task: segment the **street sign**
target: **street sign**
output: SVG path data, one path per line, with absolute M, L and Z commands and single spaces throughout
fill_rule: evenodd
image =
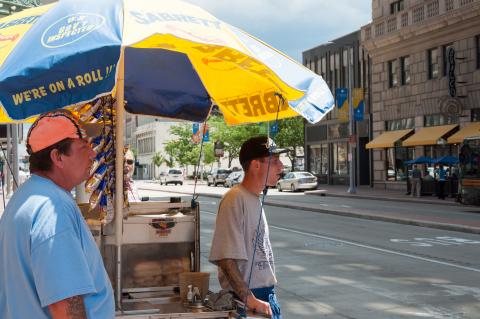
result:
M 214 144 L 214 153 L 215 157 L 223 157 L 224 155 L 224 147 L 223 142 L 219 141 L 216 141 Z
M 192 126 L 192 141 L 196 144 L 200 143 L 201 140 L 202 142 L 202 135 L 203 137 L 203 142 L 208 142 L 209 140 L 209 129 L 208 124 L 204 123 L 193 123 Z

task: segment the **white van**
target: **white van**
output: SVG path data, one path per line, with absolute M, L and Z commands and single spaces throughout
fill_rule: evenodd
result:
M 161 173 L 160 178 L 160 184 L 163 185 L 173 184 L 177 185 L 178 184 L 183 185 L 184 178 L 182 170 L 179 168 L 171 168 L 166 172 Z

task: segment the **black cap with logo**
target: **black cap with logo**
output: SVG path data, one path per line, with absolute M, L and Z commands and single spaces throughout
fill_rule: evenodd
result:
M 258 136 L 249 139 L 243 143 L 240 151 L 239 158 L 240 162 L 242 166 L 247 162 L 254 159 L 262 158 L 270 156 L 270 154 L 279 154 L 288 152 L 288 149 L 283 149 L 277 148 L 273 140 L 266 136 Z

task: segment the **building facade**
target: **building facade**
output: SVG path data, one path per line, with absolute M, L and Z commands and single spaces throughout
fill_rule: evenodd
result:
M 371 59 L 371 112 L 373 140 L 366 146 L 371 152 L 374 186 L 390 189 L 405 189 L 408 172 L 404 162 L 423 155 L 436 158 L 446 155 L 457 156 L 459 144 L 466 133 L 465 126 L 477 125 L 480 132 L 480 0 L 372 0 L 372 22 L 361 28 L 361 42 Z
M 355 121 L 353 137 L 350 136 L 348 118 L 342 117 L 337 106 L 328 115 L 318 123 L 314 125 L 305 123 L 305 168 L 318 176 L 320 184 L 336 184 L 345 185 L 349 183 L 349 159 L 348 150 L 349 142 L 353 142 L 357 145 L 354 158 L 356 169 L 356 183 L 362 185 L 368 185 L 370 181 L 370 153 L 364 149 L 370 137 L 369 100 L 368 84 L 369 80 L 369 57 L 360 45 L 360 32 L 357 31 L 303 52 L 303 64 L 308 68 L 323 77 L 335 96 L 336 88 L 348 88 L 348 70 L 350 65 L 348 59 L 350 55 L 353 70 L 352 75 L 352 87 L 364 89 L 364 104 L 363 121 Z
M 157 152 L 165 156 L 164 147 L 165 144 L 175 138 L 170 133 L 170 128 L 179 123 L 149 116 L 135 115 L 126 113 L 125 122 L 125 145 L 128 145 L 136 151 L 136 168 L 134 177 L 137 179 L 158 179 L 160 173 L 168 168 L 164 162 L 159 168 L 153 162 L 153 157 Z

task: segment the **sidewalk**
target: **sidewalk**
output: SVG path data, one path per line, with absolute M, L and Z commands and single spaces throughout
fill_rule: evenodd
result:
M 306 196 L 319 196 L 323 194 L 327 197 L 321 198 L 337 197 L 398 202 L 400 206 L 402 202 L 415 203 L 421 205 L 439 205 L 451 207 L 451 212 L 446 213 L 426 212 L 418 210 L 407 213 L 393 210 L 378 210 L 374 212 L 367 209 L 355 208 L 325 207 L 317 203 L 307 202 L 299 204 L 298 202 L 292 203 L 278 197 L 288 193 L 269 193 L 266 200 L 267 204 L 273 206 L 312 211 L 314 212 L 381 221 L 462 232 L 480 234 L 480 206 L 467 206 L 457 202 L 452 197 L 441 200 L 433 196 L 424 196 L 420 198 L 412 197 L 400 191 L 394 191 L 380 190 L 362 186 L 357 188 L 356 194 L 347 193 L 348 186 L 321 185 L 320 190 L 305 192 Z M 161 186 L 157 183 L 152 181 L 138 181 L 139 190 L 161 191 L 182 194 L 193 194 L 193 181 L 186 181 L 183 186 Z M 207 187 L 205 182 L 198 181 L 196 193 L 202 196 L 219 198 L 229 189 L 221 187 Z
M 413 202 L 429 204 L 436 204 L 458 206 L 465 206 L 460 203 L 456 202 L 455 198 L 447 197 L 443 200 L 438 199 L 436 196 L 421 196 L 420 198 L 407 195 L 406 192 L 398 190 L 398 191 L 379 189 L 368 186 L 357 186 L 355 195 L 347 193 L 348 187 L 347 185 L 320 185 L 318 190 L 308 191 L 304 193 L 308 195 L 323 195 L 322 189 L 326 191 L 326 196 L 340 197 L 366 199 L 377 200 L 380 198 L 383 200 L 388 201 L 407 202 L 411 203 Z

